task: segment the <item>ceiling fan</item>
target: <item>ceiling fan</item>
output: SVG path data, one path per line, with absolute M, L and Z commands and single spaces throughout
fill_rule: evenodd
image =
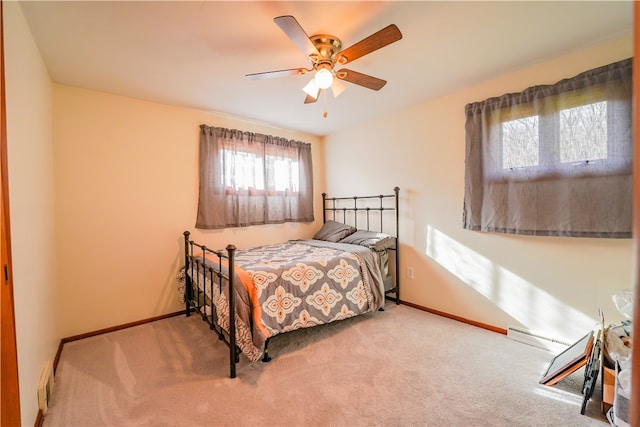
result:
M 345 49 L 341 50 L 342 45 L 341 40 L 332 35 L 320 34 L 309 37 L 294 16 L 287 15 L 274 18 L 275 22 L 283 31 L 308 57 L 311 68 L 297 68 L 247 74 L 246 79 L 261 79 L 285 76 L 306 74 L 315 71 L 314 77 L 310 81 L 303 89 L 307 94 L 304 104 L 316 102 L 322 90 L 331 89 L 335 98 L 347 88 L 342 82 L 343 81 L 359 85 L 376 91 L 381 89 L 387 82 L 381 79 L 368 75 L 344 68 L 336 70 L 335 66 L 343 66 L 363 56 L 401 39 L 402 35 L 397 26 L 393 24 L 386 27 Z

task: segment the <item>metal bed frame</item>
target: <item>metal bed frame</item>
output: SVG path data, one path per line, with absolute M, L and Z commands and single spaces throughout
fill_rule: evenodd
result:
M 234 289 L 234 274 L 228 274 L 234 271 L 236 246 L 230 244 L 223 250 L 213 250 L 190 239 L 190 232 L 185 230 L 184 234 L 185 265 L 185 311 L 188 318 L 192 312 L 200 312 L 203 320 L 218 334 L 218 338 L 227 344 L 229 348 L 229 358 L 230 378 L 236 378 L 236 365 L 239 361 L 240 350 L 236 344 L 235 303 L 234 292 L 228 292 L 229 312 L 229 330 L 225 331 L 216 321 L 216 312 L 214 301 L 208 301 L 207 293 L 194 282 L 193 277 L 206 283 L 205 277 L 209 279 L 209 294 L 213 299 L 214 291 L 214 286 L 218 286 L 222 293 L 222 285 L 226 280 L 229 290 Z M 395 253 L 394 275 L 390 276 L 394 281 L 393 286 L 387 290 L 385 284 L 385 297 L 399 305 L 400 301 L 399 248 L 399 187 L 394 187 L 394 194 L 370 196 L 336 197 L 328 198 L 326 193 L 322 193 L 323 203 L 323 224 L 329 219 L 337 220 L 338 213 L 342 212 L 342 222 L 347 224 L 347 216 L 353 216 L 353 226 L 357 228 L 359 214 L 363 213 L 366 218 L 366 229 L 370 231 L 371 221 L 371 215 L 375 213 L 379 215 L 380 223 L 380 232 L 384 232 L 384 211 L 391 211 L 395 213 L 393 233 L 395 240 L 395 246 L 389 249 Z M 379 199 L 379 206 L 358 206 L 358 202 L 375 200 Z M 269 338 L 267 340 L 262 361 L 267 362 L 271 359 L 268 352 Z M 389 198 L 394 200 L 392 207 L 384 204 Z M 212 255 L 218 261 L 213 263 L 208 255 Z M 343 206 L 347 201 L 353 201 L 353 205 Z M 327 213 L 331 213 L 331 218 L 327 218 Z M 211 312 L 207 314 L 207 306 Z M 201 253 L 193 254 L 196 250 Z M 388 294 L 395 294 L 391 298 Z
M 400 304 L 400 298 L 399 249 L 399 187 L 394 187 L 394 194 L 369 196 L 338 197 L 328 198 L 326 193 L 322 193 L 323 203 L 323 224 L 327 221 L 327 213 L 331 212 L 333 221 L 337 221 L 338 212 L 342 212 L 342 223 L 347 223 L 347 213 L 352 213 L 353 217 L 353 226 L 358 228 L 358 212 L 364 213 L 366 218 L 366 230 L 371 230 L 371 213 L 377 213 L 380 220 L 380 226 L 378 231 L 382 232 L 386 231 L 384 227 L 384 211 L 391 211 L 395 213 L 395 217 L 393 233 L 395 237 L 395 243 L 394 247 L 389 249 L 395 253 L 394 283 L 392 288 L 385 291 L 387 295 L 391 293 L 396 295 L 393 297 L 386 297 Z M 378 206 L 358 206 L 358 201 L 370 201 L 373 200 L 379 200 Z M 394 203 L 391 207 L 385 204 L 386 199 L 393 199 Z M 352 205 L 345 206 L 346 201 L 353 202 Z

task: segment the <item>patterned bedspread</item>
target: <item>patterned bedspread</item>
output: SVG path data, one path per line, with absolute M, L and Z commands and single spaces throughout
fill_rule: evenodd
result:
M 316 240 L 299 240 L 241 250 L 237 250 L 235 259 L 236 271 L 235 278 L 237 343 L 250 360 L 257 361 L 262 354 L 266 339 L 283 332 L 324 324 L 376 310 L 384 305 L 384 285 L 375 252 L 363 246 L 325 242 Z M 214 287 L 218 323 L 228 331 L 228 295 L 219 295 L 218 286 Z

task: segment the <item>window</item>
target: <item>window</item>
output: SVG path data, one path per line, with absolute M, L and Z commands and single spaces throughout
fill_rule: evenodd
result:
M 539 162 L 538 116 L 532 116 L 519 119 L 510 120 L 502 123 L 502 149 L 503 153 L 502 160 L 502 169 L 509 169 L 538 166 Z
M 579 106 L 561 109 L 557 113 L 557 120 L 542 120 L 542 126 L 557 126 L 559 134 L 558 161 L 563 164 L 571 164 L 582 162 L 591 162 L 607 159 L 607 121 L 607 101 L 602 101 Z M 501 122 L 502 140 L 502 168 L 508 170 L 540 166 L 540 115 L 535 115 Z
M 300 191 L 300 180 L 298 162 L 298 149 L 290 149 L 278 148 L 279 154 L 269 154 L 270 150 L 266 150 L 265 154 L 249 152 L 238 149 L 221 148 L 220 156 L 224 159 L 224 167 L 219 168 L 220 172 L 219 179 L 223 182 L 228 192 L 240 192 L 244 191 L 261 192 L 296 194 Z M 265 175 L 269 177 L 265 187 Z M 271 171 L 267 175 L 266 171 Z
M 201 125 L 200 144 L 200 189 L 196 227 L 208 229 L 288 222 L 304 222 L 313 221 L 313 199 L 311 146 L 302 142 L 253 133 Z
M 235 192 L 250 191 L 256 192 L 261 191 L 282 192 L 291 194 L 299 192 L 299 173 L 296 149 L 285 153 L 286 158 L 273 155 L 258 156 L 254 153 L 229 150 L 222 148 L 220 154 L 228 159 L 224 163 L 224 168 L 220 168 L 220 180 L 224 182 L 226 190 Z M 265 164 L 267 169 L 273 171 L 270 182 L 265 187 Z
M 467 229 L 522 234 L 592 237 L 631 237 L 631 167 L 632 155 L 631 122 L 631 58 L 589 71 L 554 84 L 531 87 L 520 93 L 509 94 L 466 105 L 466 154 L 464 225 Z
M 602 101 L 581 106 L 560 110 L 559 143 L 560 163 L 586 162 L 607 159 L 607 101 Z

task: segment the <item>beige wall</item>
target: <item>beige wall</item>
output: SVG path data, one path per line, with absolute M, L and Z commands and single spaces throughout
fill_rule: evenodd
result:
M 611 300 L 611 293 L 631 286 L 632 242 L 628 240 L 529 237 L 473 232 L 462 229 L 462 207 L 464 191 L 465 107 L 467 103 L 522 90 L 529 86 L 554 82 L 594 67 L 632 56 L 632 38 L 628 37 L 597 46 L 488 81 L 326 138 L 327 189 L 330 193 L 379 192 L 397 185 L 401 188 L 401 238 L 402 300 L 502 328 L 512 325 L 524 326 L 557 338 L 571 340 L 578 338 L 593 327 L 599 306 L 604 310 L 606 320 L 617 321 L 620 317 Z M 416 272 L 413 280 L 407 279 L 406 270 L 409 266 Z
M 321 221 L 320 197 L 324 184 L 323 151 L 318 137 L 200 112 L 54 84 L 54 128 L 56 220 L 59 295 L 63 302 L 59 316 L 63 336 L 69 336 L 181 310 L 176 291 L 175 275 L 182 261 L 182 233 L 186 230 L 194 231 L 194 238 L 212 248 L 223 248 L 230 242 L 240 247 L 312 236 Z M 201 123 L 275 135 L 311 143 L 313 150 L 316 224 L 291 224 L 262 226 L 206 232 L 194 230 L 198 191 L 198 129 Z
M 54 208 L 51 88 L 48 75 L 17 2 L 3 2 L 5 47 L 8 158 L 13 277 L 21 410 L 21 418 L 24 425 L 33 425 L 38 409 L 36 389 L 41 372 L 47 360 L 53 360 L 59 341 L 59 326 L 56 320 L 56 293 L 55 279 L 56 271 L 54 242 Z

